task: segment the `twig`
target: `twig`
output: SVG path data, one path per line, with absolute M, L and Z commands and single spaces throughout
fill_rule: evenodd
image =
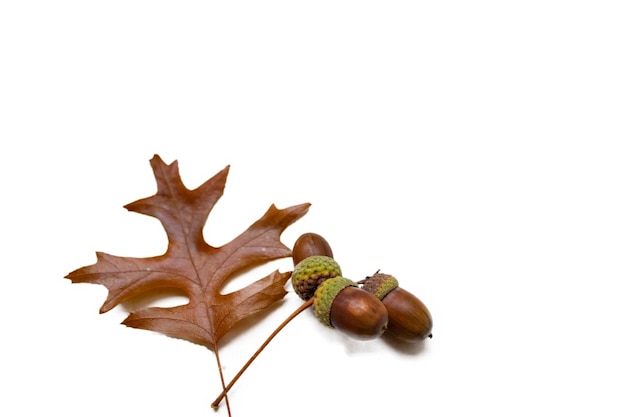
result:
M 279 325 L 273 332 L 252 356 L 231 381 L 223 390 L 222 392 L 211 405 L 212 408 L 217 409 L 220 403 L 234 384 L 241 376 L 249 366 L 279 332 L 292 320 L 303 311 L 305 310 L 313 304 L 313 297 L 304 303 Z

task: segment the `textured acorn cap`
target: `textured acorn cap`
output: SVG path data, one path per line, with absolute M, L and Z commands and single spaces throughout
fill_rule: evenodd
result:
M 319 285 L 328 279 L 333 278 L 342 274 L 341 270 L 337 262 L 332 257 L 321 256 L 311 256 L 300 261 L 295 267 L 291 277 L 292 285 L 298 296 L 304 300 L 310 299 L 314 294 Z
M 381 300 L 391 291 L 399 286 L 398 280 L 394 277 L 388 274 L 379 273 L 377 272 L 372 276 L 366 278 L 363 284 L 362 288 L 366 291 L 374 295 Z
M 339 276 L 329 279 L 328 279 L 321 283 L 315 292 L 314 305 L 315 314 L 319 321 L 327 326 L 332 327 L 330 319 L 330 315 L 332 304 L 337 294 L 345 288 L 351 286 L 356 287 L 357 285 L 352 280 Z

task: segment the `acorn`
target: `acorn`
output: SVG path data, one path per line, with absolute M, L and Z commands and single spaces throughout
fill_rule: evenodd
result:
M 388 321 L 388 313 L 382 302 L 373 295 L 359 288 L 355 282 L 341 276 L 325 280 L 320 284 L 315 292 L 314 305 L 315 314 L 319 321 L 327 326 L 335 328 L 356 339 L 367 340 L 377 338 L 385 331 Z
M 299 262 L 294 269 L 291 276 L 292 286 L 299 297 L 306 301 L 312 297 L 319 285 L 328 279 L 343 275 L 338 264 L 333 258 L 327 256 L 319 255 L 317 256 L 309 256 Z
M 431 315 L 424 303 L 411 293 L 400 287 L 396 278 L 390 275 L 377 272 L 372 276 L 365 279 L 362 286 L 362 289 L 372 294 L 383 302 L 388 314 L 388 323 L 386 332 L 405 342 L 414 343 L 424 339 L 428 337 L 432 338 L 432 332 L 433 323 Z
M 294 244 L 292 255 L 294 266 L 306 258 L 312 256 L 327 256 L 333 259 L 333 253 L 329 244 L 321 235 L 314 233 L 305 233 L 298 238 Z

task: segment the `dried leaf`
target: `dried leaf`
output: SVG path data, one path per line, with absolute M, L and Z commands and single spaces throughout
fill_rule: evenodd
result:
M 110 291 L 99 312 L 104 313 L 126 300 L 153 290 L 178 288 L 189 296 L 189 304 L 166 308 L 151 307 L 133 312 L 122 322 L 127 326 L 154 331 L 202 345 L 216 351 L 218 341 L 236 324 L 283 298 L 286 293 L 284 286 L 291 274 L 277 271 L 239 290 L 226 294 L 219 292 L 225 283 L 239 272 L 272 260 L 292 255 L 290 249 L 280 242 L 280 233 L 307 212 L 309 204 L 303 204 L 279 210 L 273 204 L 264 215 L 236 238 L 218 249 L 207 244 L 203 236 L 203 228 L 210 212 L 223 193 L 229 167 L 227 167 L 196 189 L 190 190 L 182 184 L 176 160 L 168 166 L 156 155 L 150 160 L 158 188 L 156 195 L 126 205 L 128 210 L 159 218 L 166 232 L 169 244 L 165 254 L 149 258 L 120 257 L 98 252 L 95 264 L 75 270 L 65 277 L 76 283 L 94 283 L 103 285 Z

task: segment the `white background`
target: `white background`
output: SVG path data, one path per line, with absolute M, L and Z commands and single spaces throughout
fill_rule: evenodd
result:
M 382 268 L 428 304 L 434 318 L 434 339 L 408 350 L 385 339 L 356 343 L 318 324 L 308 310 L 281 332 L 230 393 L 233 416 L 429 416 L 480 415 L 485 416 L 626 415 L 625 305 L 626 247 L 626 12 L 622 1 L 540 1 L 516 2 L 212 1 L 4 1 L 0 6 L 0 112 L 2 204 L 2 293 L 1 415 L 128 416 L 227 416 L 225 406 L 215 413 L 208 407 L 220 390 L 214 355 L 200 346 L 119 325 L 127 313 L 121 307 L 99 316 L 107 289 L 96 285 L 71 285 L 64 275 L 95 260 L 95 250 L 122 256 L 153 256 L 165 251 L 165 236 L 158 220 L 126 211 L 122 206 L 157 191 L 148 161 L 156 153 L 168 163 L 178 159 L 183 181 L 192 189 L 230 163 L 226 192 L 213 211 L 205 231 L 208 242 L 219 246 L 237 235 L 275 203 L 279 208 L 310 201 L 311 211 L 281 236 L 289 247 L 302 232 L 315 231 L 328 238 L 347 277 L 360 278 Z M 300 302 L 291 290 L 283 302 L 251 326 L 225 340 L 220 354 L 229 379 L 263 340 Z M 231 288 L 265 275 L 271 269 L 291 270 L 289 258 L 240 278 Z M 155 303 L 185 302 L 173 296 Z

